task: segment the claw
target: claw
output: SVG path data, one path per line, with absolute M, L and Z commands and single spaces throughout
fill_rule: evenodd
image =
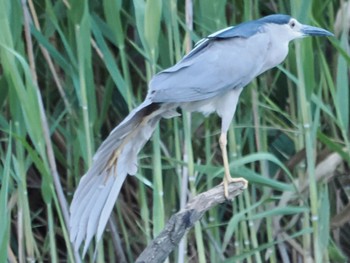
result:
M 232 178 L 230 174 L 226 175 L 226 173 L 223 180 L 224 190 L 224 194 L 227 200 L 228 198 L 229 200 L 228 185 L 231 183 L 243 183 L 243 185 L 242 189 L 246 189 L 248 186 L 248 181 L 245 179 L 241 177 L 237 178 Z

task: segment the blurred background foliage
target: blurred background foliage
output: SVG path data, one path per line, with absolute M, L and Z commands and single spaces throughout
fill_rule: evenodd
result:
M 350 254 L 349 93 L 349 45 L 350 3 L 344 0 L 314 0 L 310 1 L 278 0 L 261 1 L 255 0 L 123 0 L 86 1 L 82 0 L 0 0 L 0 157 L 0 262 L 80 262 L 79 254 L 71 250 L 66 223 L 68 216 L 67 205 L 81 176 L 89 167 L 93 154 L 103 139 L 145 96 L 148 82 L 153 74 L 175 63 L 201 38 L 224 27 L 273 13 L 291 14 L 303 23 L 319 26 L 334 32 L 337 37 L 305 39 L 291 44 L 288 58 L 282 65 L 264 74 L 248 86 L 242 94 L 237 112 L 229 133 L 229 149 L 232 173 L 250 180 L 250 187 L 236 200 L 211 210 L 189 233 L 168 261 L 175 262 L 347 262 Z M 102 243 L 98 247 L 97 262 L 133 262 L 143 249 L 162 228 L 166 220 L 192 196 L 221 182 L 223 172 L 218 144 L 219 120 L 217 116 L 206 118 L 199 114 L 184 113 L 181 118 L 162 120 L 155 134 L 140 155 L 140 167 L 137 176 L 128 178 L 123 187 Z M 84 261 L 89 262 L 93 255 L 93 247 Z

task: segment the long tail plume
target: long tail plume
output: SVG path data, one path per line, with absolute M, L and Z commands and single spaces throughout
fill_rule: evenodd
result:
M 92 166 L 81 179 L 73 197 L 73 200 L 70 207 L 70 219 L 69 226 L 71 243 L 77 251 L 84 240 L 85 240 L 83 255 L 85 254 L 93 237 L 96 235 L 97 242 L 101 239 L 103 233 L 121 188 L 128 174 L 133 175 L 137 172 L 137 156 L 139 152 L 151 136 L 160 118 L 177 115 L 171 110 L 166 110 L 160 105 L 146 101 L 131 112 L 122 123 L 115 128 L 101 145 L 94 156 Z

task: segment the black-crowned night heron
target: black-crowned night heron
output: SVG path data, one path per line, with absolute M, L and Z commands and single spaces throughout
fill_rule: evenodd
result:
M 137 156 L 144 144 L 148 141 L 160 119 L 177 116 L 176 108 L 180 107 L 188 111 L 195 111 L 207 114 L 215 112 L 222 118 L 221 133 L 219 141 L 222 154 L 225 174 L 223 180 L 225 195 L 227 196 L 227 185 L 231 182 L 243 182 L 247 187 L 247 181 L 242 178 L 231 178 L 226 146 L 227 142 L 227 132 L 234 115 L 240 94 L 245 86 L 257 76 L 281 63 L 286 57 L 288 53 L 288 45 L 290 41 L 307 36 L 332 36 L 333 34 L 323 29 L 301 24 L 295 19 L 287 15 L 276 14 L 224 29 L 215 33 L 200 41 L 191 52 L 175 65 L 155 75 L 149 83 L 149 91 L 143 103 L 129 114 L 123 122 L 116 127 L 98 149 L 94 157 L 92 166 L 81 179 L 70 207 L 70 220 L 69 224 L 70 236 L 75 248 L 79 248 L 83 240 L 85 240 L 84 255 L 94 235 L 100 240 L 123 183 L 128 174 L 133 175 L 137 172 Z

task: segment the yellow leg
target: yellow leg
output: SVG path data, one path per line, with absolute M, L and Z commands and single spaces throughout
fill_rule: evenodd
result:
M 225 197 L 227 198 L 229 197 L 228 192 L 228 185 L 233 182 L 242 182 L 244 185 L 243 189 L 247 188 L 248 184 L 248 182 L 246 179 L 242 178 L 232 178 L 230 174 L 228 157 L 227 152 L 227 133 L 221 133 L 219 140 L 219 142 L 222 154 L 224 169 L 224 179 L 223 177 L 224 193 Z

